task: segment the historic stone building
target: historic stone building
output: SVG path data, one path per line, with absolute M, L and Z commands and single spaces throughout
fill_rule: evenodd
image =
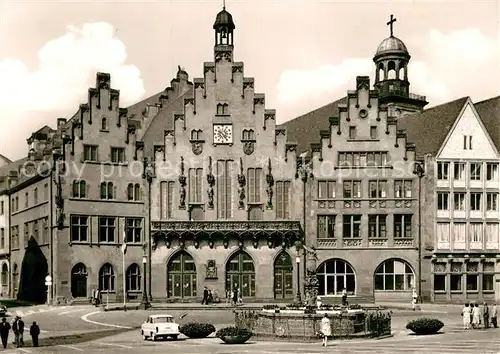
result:
M 500 96 L 474 104 L 467 96 L 429 109 L 420 114 L 403 117 L 398 123 L 407 130 L 409 140 L 417 144 L 419 157 L 424 160 L 426 173 L 423 190 L 423 232 L 426 237 L 426 248 L 433 250 L 432 257 L 424 258 L 424 274 L 431 274 L 428 280 L 432 301 L 463 303 L 467 301 L 500 301 L 500 285 L 499 210 L 498 199 L 500 186 L 499 173 L 499 156 L 500 138 L 498 126 L 498 120 L 500 112 Z
M 158 97 L 159 112 L 153 119 L 143 139 L 154 150 L 154 177 L 151 184 L 152 200 L 151 210 L 153 251 L 152 255 L 153 297 L 187 299 L 201 296 L 205 285 L 224 298 L 226 292 L 238 288 L 244 299 L 293 298 L 297 286 L 294 274 L 295 243 L 301 236 L 300 218 L 301 200 L 297 197 L 301 184 L 296 178 L 296 145 L 287 141 L 286 130 L 276 126 L 274 110 L 265 108 L 265 94 L 254 93 L 254 79 L 245 77 L 243 62 L 234 62 L 234 23 L 231 15 L 224 9 L 217 15 L 214 27 L 215 34 L 214 61 L 203 64 L 204 78 L 196 78 L 190 84 L 187 74 L 180 68 L 174 86 Z M 174 104 L 162 104 L 162 100 L 183 93 Z
M 7 191 L 8 189 L 8 181 L 7 177 L 8 171 L 8 165 L 13 162 L 1 154 L 0 156 L 0 297 L 9 297 L 10 288 L 9 283 L 9 258 L 10 254 L 9 223 L 10 219 L 9 198 Z

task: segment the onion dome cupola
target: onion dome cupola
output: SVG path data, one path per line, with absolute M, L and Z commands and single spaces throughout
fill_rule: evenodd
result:
M 223 10 L 218 13 L 213 27 L 215 31 L 215 46 L 228 46 L 233 47 L 233 34 L 235 27 L 232 16 L 225 8 L 225 3 L 223 4 Z
M 393 35 L 394 24 L 397 20 L 392 14 L 387 24 L 390 28 L 390 36 L 384 39 L 378 47 L 373 59 L 376 67 L 375 80 L 374 86 L 378 92 L 381 103 L 386 103 L 388 106 L 396 104 L 406 106 L 398 108 L 398 112 L 401 112 L 401 108 L 408 112 L 421 111 L 427 103 L 425 96 L 414 95 L 409 92 L 410 83 L 408 79 L 408 64 L 411 57 L 406 46 L 403 41 Z M 395 117 L 401 114 L 394 113 Z

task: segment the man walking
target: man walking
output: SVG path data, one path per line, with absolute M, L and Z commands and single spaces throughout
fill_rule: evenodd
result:
M 2 321 L 0 324 L 0 335 L 2 343 L 4 350 L 7 346 L 8 340 L 8 336 L 11 328 L 10 324 L 7 322 L 5 316 L 4 318 L 3 316 Z
M 202 305 L 207 305 L 208 303 L 208 298 L 209 292 L 207 287 L 205 285 L 203 293 Z
M 483 305 L 483 313 L 484 327 L 485 329 L 489 328 L 489 310 L 488 306 L 486 302 L 484 302 Z
M 30 328 L 30 334 L 32 339 L 33 347 L 39 347 L 38 342 L 40 331 L 40 329 L 35 320 L 33 323 Z
M 23 320 L 20 318 L 22 317 L 18 317 L 18 347 L 20 347 L 24 346 L 24 337 L 23 339 L 24 327 L 25 325 Z

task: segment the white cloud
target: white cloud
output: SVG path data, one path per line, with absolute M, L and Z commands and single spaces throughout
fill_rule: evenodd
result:
M 499 94 L 500 88 L 498 81 L 491 78 L 500 76 L 500 56 L 499 43 L 495 39 L 486 37 L 478 29 L 472 28 L 450 33 L 443 33 L 434 29 L 429 32 L 419 55 L 419 60 L 411 60 L 409 67 L 409 78 L 412 92 L 427 96 L 430 106 L 445 102 L 456 97 L 471 95 L 474 100 L 481 100 Z M 290 118 L 294 117 L 345 96 L 347 90 L 355 89 L 355 77 L 361 75 L 369 75 L 372 83 L 374 79 L 374 65 L 371 57 L 360 59 L 347 59 L 338 64 L 333 64 L 307 70 L 290 70 L 283 72 L 277 87 L 279 104 L 284 108 Z
M 31 132 L 46 124 L 54 126 L 57 118 L 54 114 L 71 115 L 78 109 L 78 104 L 87 102 L 87 87 L 95 87 L 95 76 L 98 71 L 111 73 L 111 87 L 120 90 L 120 105 L 125 106 L 135 102 L 144 95 L 145 91 L 139 69 L 133 65 L 124 64 L 127 57 L 125 44 L 114 37 L 115 31 L 112 25 L 103 22 L 85 24 L 80 28 L 68 26 L 67 33 L 60 37 L 49 41 L 38 52 L 38 67 L 32 71 L 21 61 L 14 59 L 0 60 L 0 114 L 3 128 L 0 132 L 3 153 L 10 157 L 22 157 L 26 152 L 24 142 Z

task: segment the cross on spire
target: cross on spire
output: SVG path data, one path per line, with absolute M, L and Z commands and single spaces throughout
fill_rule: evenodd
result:
M 390 28 L 390 36 L 393 37 L 393 26 L 394 22 L 398 21 L 396 20 L 398 19 L 394 18 L 393 14 L 391 14 L 390 17 L 389 23 L 388 21 L 387 24 Z

